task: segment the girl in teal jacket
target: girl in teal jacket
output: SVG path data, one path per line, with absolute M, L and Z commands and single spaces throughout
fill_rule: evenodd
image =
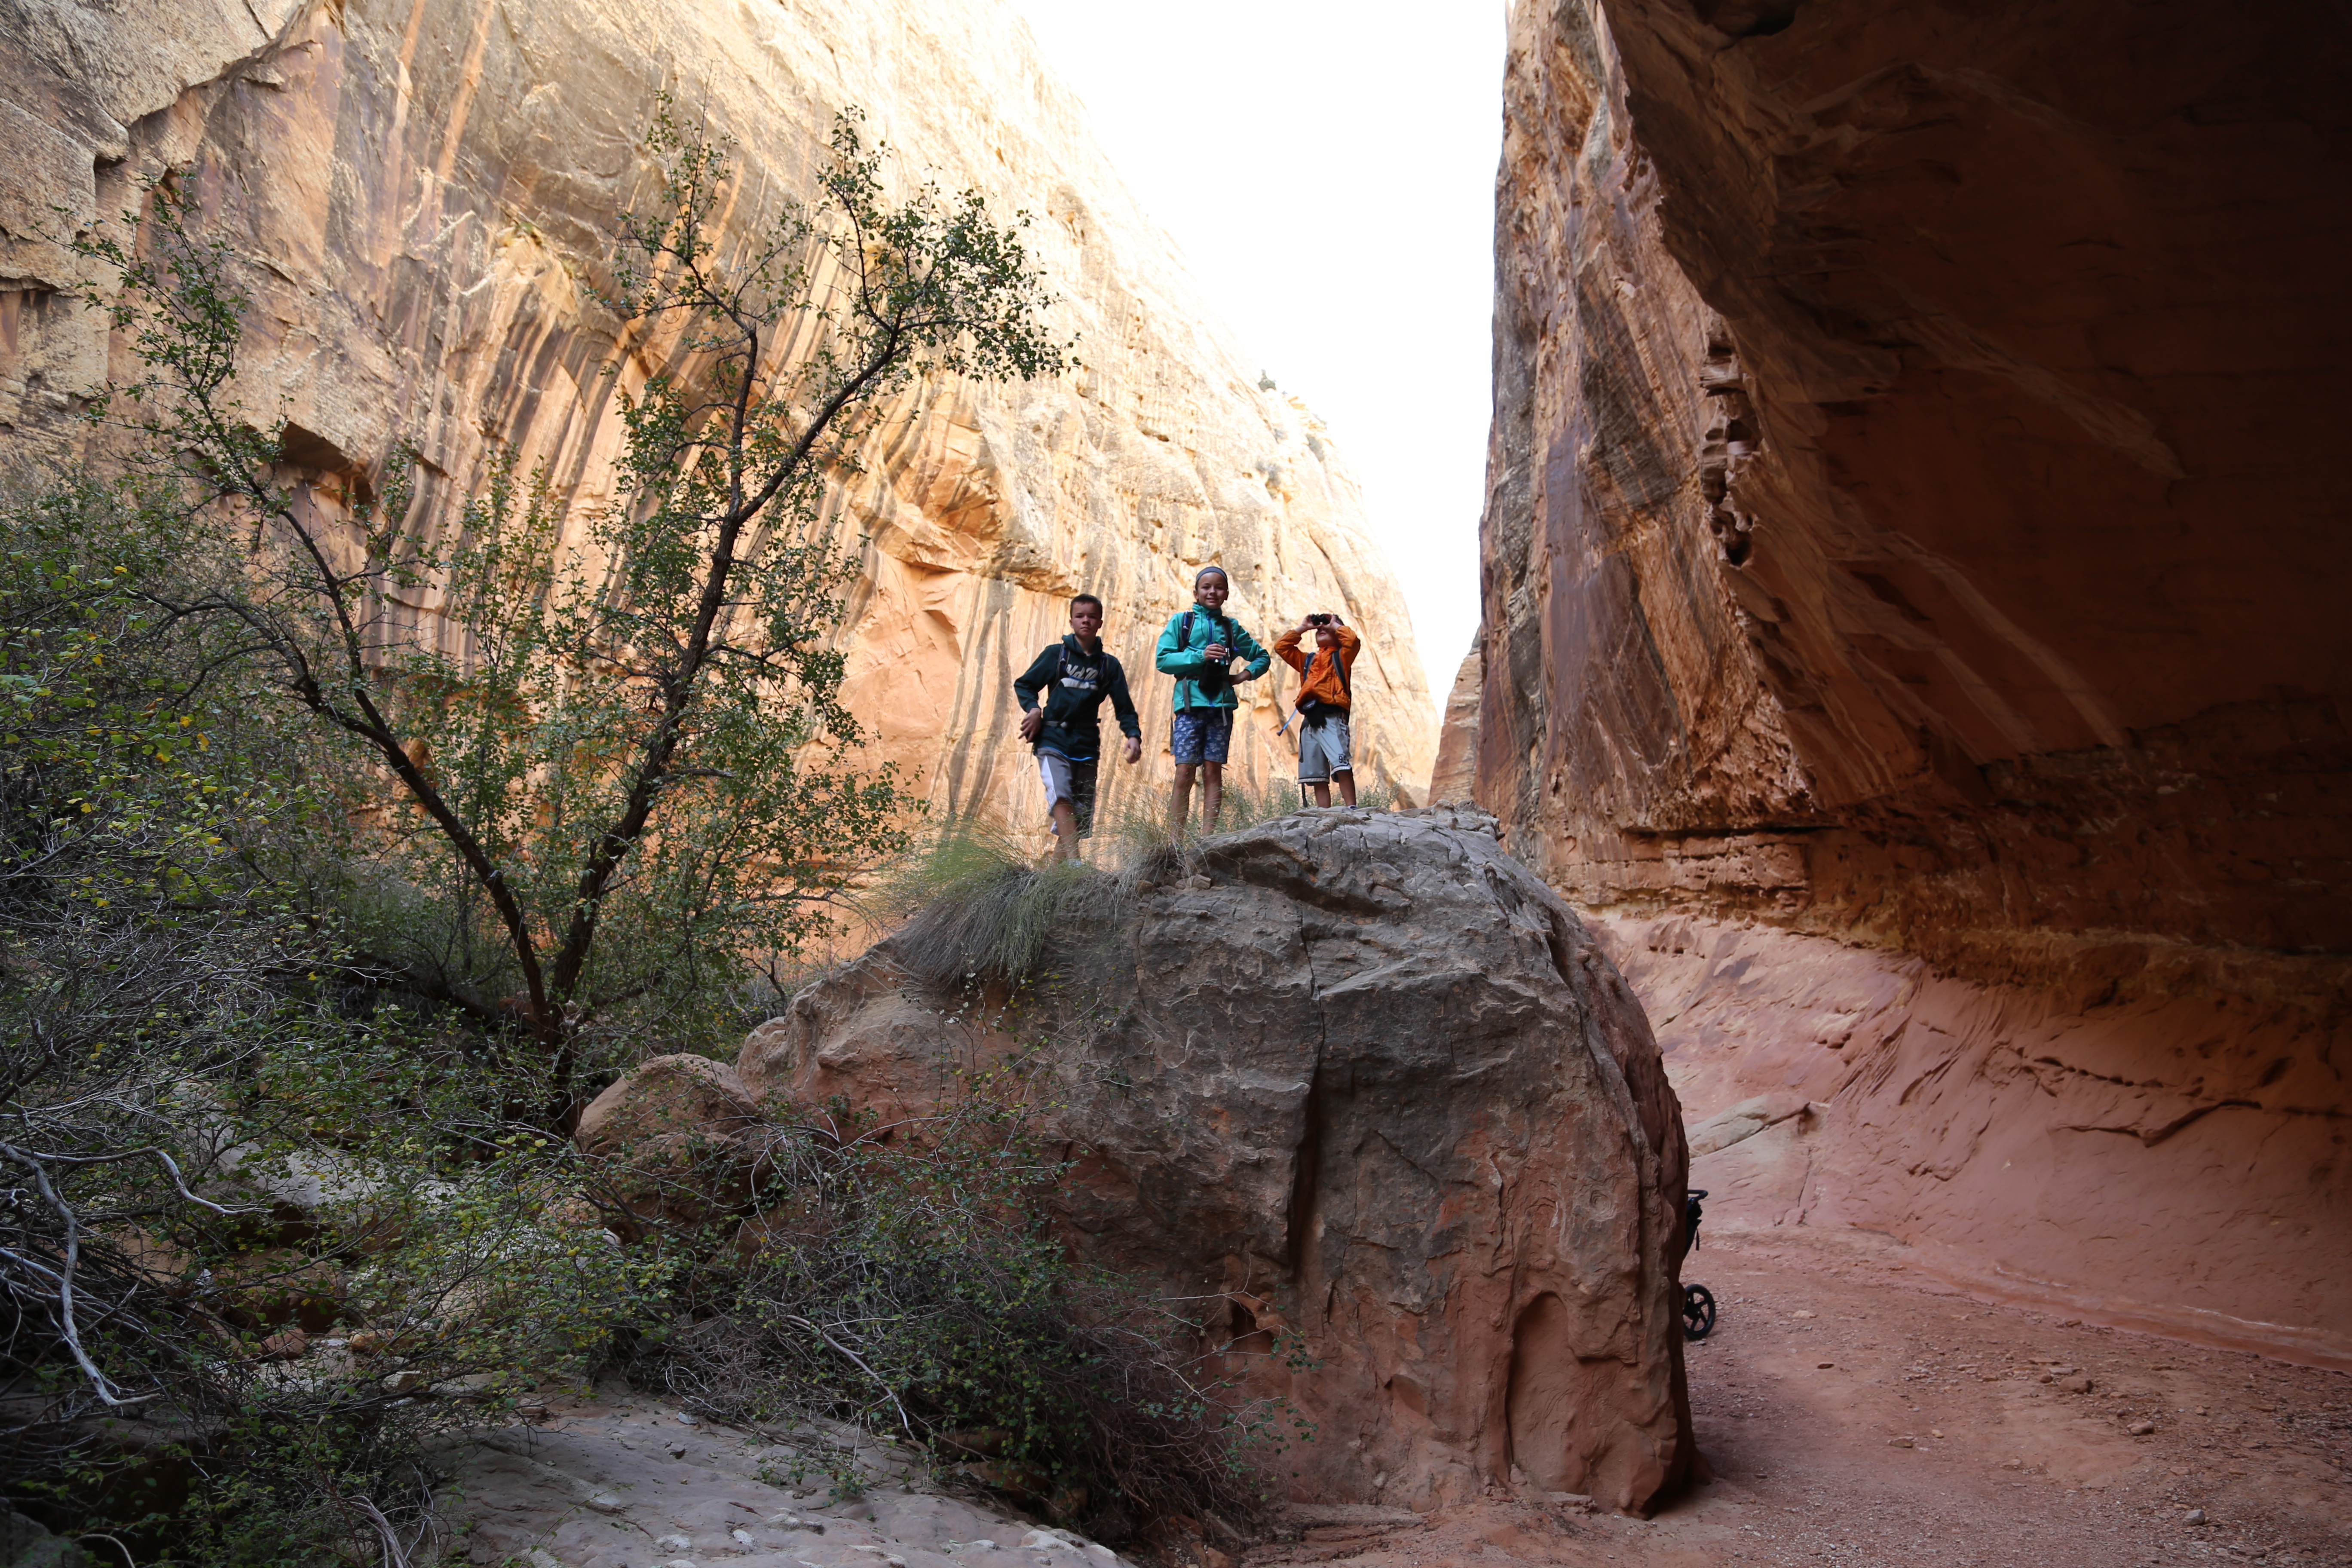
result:
M 1221 567 L 1208 566 L 1196 574 L 1194 607 L 1171 616 L 1158 642 L 1155 663 L 1160 672 L 1176 677 L 1171 745 L 1176 768 L 1170 818 L 1171 832 L 1182 833 L 1189 816 L 1190 795 L 1196 769 L 1202 773 L 1203 826 L 1213 829 L 1221 805 L 1223 764 L 1228 760 L 1233 717 L 1237 705 L 1236 684 L 1263 676 L 1271 666 L 1271 655 L 1222 609 L 1229 595 L 1229 580 Z M 1240 674 L 1231 669 L 1236 657 L 1248 661 Z

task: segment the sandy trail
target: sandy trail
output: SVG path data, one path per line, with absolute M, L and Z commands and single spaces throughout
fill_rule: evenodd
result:
M 2261 1562 L 2270 1568 L 2352 1565 L 2352 1376 L 2079 1322 L 2027 1308 L 1980 1300 L 1919 1275 L 1894 1245 L 1799 1230 L 1710 1235 L 1685 1268 L 1721 1303 L 1716 1334 L 1687 1348 L 1694 1419 L 1714 1476 L 1648 1522 L 1503 1496 L 1396 1528 L 1326 1524 L 1247 1552 L 1244 1568 L 1341 1562 L 1366 1568 L 1546 1563 L 1587 1568 L 1713 1568 L 1719 1564 L 1931 1568 L 2116 1568 Z M 670 1406 L 616 1392 L 490 1437 L 459 1476 L 472 1562 L 558 1568 L 1116 1568 L 1110 1552 L 929 1491 L 900 1459 L 867 1455 L 902 1482 L 877 1481 L 867 1501 L 844 1506 L 776 1478 L 772 1461 L 793 1458 L 744 1433 L 682 1426 Z
M 2237 1562 L 2303 1566 L 2352 1564 L 2352 1376 L 2070 1321 L 2050 1313 L 1976 1300 L 1901 1267 L 1899 1249 L 1843 1245 L 1799 1233 L 1709 1237 L 1684 1274 L 1712 1288 L 1722 1308 L 1716 1334 L 1687 1353 L 1694 1416 L 1714 1478 L 1648 1523 L 1507 1500 L 1434 1516 L 1425 1526 L 1380 1533 L 1330 1527 L 1248 1553 L 1252 1566 L 1340 1560 L 1367 1568 L 1522 1563 L 1685 1568 L 1718 1564 L 1839 1564 L 1971 1568 L 2112 1568 Z M 2088 1378 L 2089 1392 L 2066 1392 L 2067 1377 Z

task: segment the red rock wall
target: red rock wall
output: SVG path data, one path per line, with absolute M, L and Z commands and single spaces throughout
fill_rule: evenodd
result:
M 1627 957 L 1694 1109 L 1801 1084 L 1833 1108 L 1821 1126 L 1807 1191 L 1759 1221 L 1889 1226 L 1974 1279 L 2023 1273 L 2175 1326 L 2231 1317 L 2282 1346 L 2352 1345 L 2352 1321 L 2311 1282 L 2342 1277 L 2348 1218 L 2331 1201 L 2348 1128 L 2344 952 L 2352 949 L 2352 636 L 2328 399 L 2313 395 L 2342 353 L 2348 33 L 2340 9 L 2172 3 L 1870 5 L 1858 0 L 1572 0 L 1514 5 L 1498 193 L 1496 374 L 1477 700 L 1451 716 L 1439 766 L 1503 819 L 1510 846 L 1588 908 L 1735 917 L 1818 934 L 1742 950 L 1736 984 Z M 1899 1092 L 1857 1068 L 1909 1073 L 1923 1035 L 1841 1055 L 1815 1037 L 1822 963 L 1937 986 L 1937 1069 Z M 1714 996 L 1738 1027 L 1676 1034 L 1693 997 Z
M 619 213 L 651 198 L 638 142 L 664 89 L 688 119 L 731 140 L 743 179 L 726 222 L 747 235 L 807 192 L 835 112 L 856 105 L 893 151 L 887 177 L 982 191 L 1000 220 L 1033 213 L 1025 237 L 1055 298 L 1049 325 L 1080 344 L 1068 374 L 1019 384 L 959 383 L 907 390 L 856 475 L 828 496 L 826 524 L 862 568 L 848 595 L 845 700 L 903 781 L 940 816 L 982 816 L 1039 835 L 1046 814 L 1010 682 L 1066 627 L 1066 598 L 1087 590 L 1108 601 L 1108 640 L 1133 675 L 1149 750 L 1142 766 L 1104 768 L 1104 810 L 1143 809 L 1168 783 L 1169 683 L 1150 672 L 1153 640 L 1211 560 L 1232 569 L 1234 613 L 1263 637 L 1316 608 L 1380 629 L 1354 670 L 1361 780 L 1417 799 L 1433 755 L 1429 697 L 1397 580 L 1365 529 L 1362 496 L 1332 434 L 1303 404 L 1257 385 L 1256 363 L 1201 300 L 1172 242 L 1132 200 L 1006 0 L 807 0 L 786 7 L 650 0 L 163 0 L 130 6 L 13 0 L 0 20 L 0 464 L 64 452 L 88 434 L 78 416 L 109 372 L 105 321 L 73 303 L 84 269 L 53 240 L 138 205 L 140 180 L 180 169 L 210 234 L 230 244 L 250 295 L 241 384 L 248 406 L 298 426 L 319 492 L 331 495 L 404 438 L 421 450 L 419 528 L 443 521 L 497 447 L 548 477 L 583 519 L 604 498 L 622 429 L 615 393 L 634 390 L 673 345 L 661 334 L 623 354 L 592 289 L 612 256 Z M 1296 680 L 1281 671 L 1244 689 L 1233 767 L 1251 789 L 1288 789 L 1297 740 L 1278 728 Z
M 1647 1006 L 1685 1114 L 1695 1129 L 1730 1107 L 1771 1095 L 1775 1112 L 1809 1101 L 1811 1110 L 1691 1162 L 1690 1184 L 1709 1190 L 1703 1232 L 1803 1226 L 1903 1244 L 1911 1265 L 1997 1296 L 2065 1306 L 2108 1321 L 2352 1368 L 2352 1317 L 2341 1284 L 2352 1276 L 2352 1198 L 2341 1110 L 2343 1037 L 2323 1011 L 2266 984 L 2268 960 L 2248 954 L 2232 984 L 2190 994 L 2116 996 L 2095 973 L 2073 987 L 1990 986 L 1940 973 L 1920 959 L 1755 924 L 1673 915 L 1588 921 Z M 2336 964 L 2336 988 L 2352 985 L 2352 963 Z M 1707 1279 L 1703 1253 L 1685 1277 Z
M 2346 817 L 2352 619 L 2342 616 L 2344 505 L 2322 453 L 2340 446 L 2320 381 L 2343 353 L 2344 14 L 2281 5 L 1990 4 L 1961 6 L 1577 0 L 1515 11 L 1497 224 L 1496 413 L 1485 530 L 1485 684 L 1475 735 L 1480 798 L 1555 880 L 1594 900 L 1662 893 L 1788 912 L 1919 949 L 1951 948 L 1961 931 L 2111 931 L 2292 950 L 2352 948 Z

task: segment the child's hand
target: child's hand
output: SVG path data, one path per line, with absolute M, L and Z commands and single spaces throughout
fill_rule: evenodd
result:
M 1231 650 L 1223 644 L 1220 642 L 1209 645 L 1204 650 L 1204 656 L 1211 663 L 1221 664 L 1229 663 L 1234 656 Z
M 1023 740 L 1034 742 L 1042 728 L 1043 721 L 1043 710 L 1042 707 L 1026 710 L 1019 727 Z
M 1139 738 L 1128 737 L 1125 745 L 1125 760 L 1128 764 L 1134 764 L 1139 762 L 1141 754 L 1141 743 Z

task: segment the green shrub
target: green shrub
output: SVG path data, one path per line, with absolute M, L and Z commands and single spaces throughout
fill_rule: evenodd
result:
M 954 1100 L 915 1124 L 883 1128 L 836 1109 L 792 1131 L 777 1147 L 757 1250 L 713 1249 L 680 1280 L 677 1321 L 646 1348 L 640 1375 L 712 1416 L 823 1435 L 812 1418 L 847 1423 L 927 1451 L 936 1466 L 1114 1539 L 1166 1514 L 1255 1520 L 1266 1506 L 1260 1465 L 1289 1435 L 1285 1407 L 1237 1399 L 1230 1384 L 1204 1372 L 1203 1325 L 1121 1279 L 1080 1266 L 1050 1233 L 1042 1198 L 1068 1167 L 1035 1133 L 1035 1103 L 1054 1051 L 1045 1044 L 989 1069 L 961 1074 Z M 845 1462 L 835 1470 L 837 1485 L 855 1479 Z

